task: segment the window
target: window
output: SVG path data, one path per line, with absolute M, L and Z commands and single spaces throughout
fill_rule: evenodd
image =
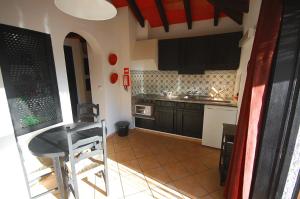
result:
M 59 99 L 56 75 L 54 62 L 50 35 L 43 33 L 15 27 L 0 24 L 0 64 L 6 93 L 13 124 L 16 136 L 22 135 L 57 123 L 62 122 L 61 108 Z

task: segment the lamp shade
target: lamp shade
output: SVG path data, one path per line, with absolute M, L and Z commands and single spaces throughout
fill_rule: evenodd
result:
M 105 20 L 110 19 L 116 16 L 117 12 L 117 9 L 110 3 L 105 0 L 55 0 L 55 4 L 57 8 L 65 13 L 78 18 L 89 20 Z

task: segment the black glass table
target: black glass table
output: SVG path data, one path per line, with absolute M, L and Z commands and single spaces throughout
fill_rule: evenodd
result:
M 32 154 L 39 157 L 44 157 L 51 158 L 53 161 L 54 172 L 55 172 L 58 189 L 61 194 L 61 198 L 64 199 L 68 198 L 68 192 L 67 176 L 64 168 L 63 163 L 68 160 L 68 150 L 67 131 L 67 127 L 76 128 L 74 129 L 79 129 L 92 124 L 93 123 L 75 123 L 61 126 L 47 130 L 39 134 L 33 138 L 29 143 L 28 147 Z M 102 129 L 98 128 L 95 132 L 95 128 L 93 129 L 83 130 L 72 134 L 72 141 L 75 142 L 81 139 L 84 139 L 93 136 L 102 134 Z

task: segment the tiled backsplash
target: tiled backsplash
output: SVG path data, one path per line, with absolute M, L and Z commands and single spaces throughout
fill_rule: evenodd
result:
M 236 70 L 224 71 L 206 71 L 205 74 L 195 75 L 180 75 L 175 71 L 135 71 L 131 71 L 132 85 L 132 95 L 135 95 L 143 93 L 150 94 L 159 94 L 164 91 L 172 91 L 174 95 L 184 94 L 191 90 L 197 90 L 200 95 L 208 95 L 212 87 L 214 87 L 219 90 L 224 89 L 223 95 L 229 98 L 233 96 L 236 77 Z

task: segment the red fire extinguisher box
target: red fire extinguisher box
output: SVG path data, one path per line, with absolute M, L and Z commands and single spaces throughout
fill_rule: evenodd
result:
M 129 68 L 124 68 L 123 83 L 124 88 L 127 90 L 130 85 L 130 72 Z

